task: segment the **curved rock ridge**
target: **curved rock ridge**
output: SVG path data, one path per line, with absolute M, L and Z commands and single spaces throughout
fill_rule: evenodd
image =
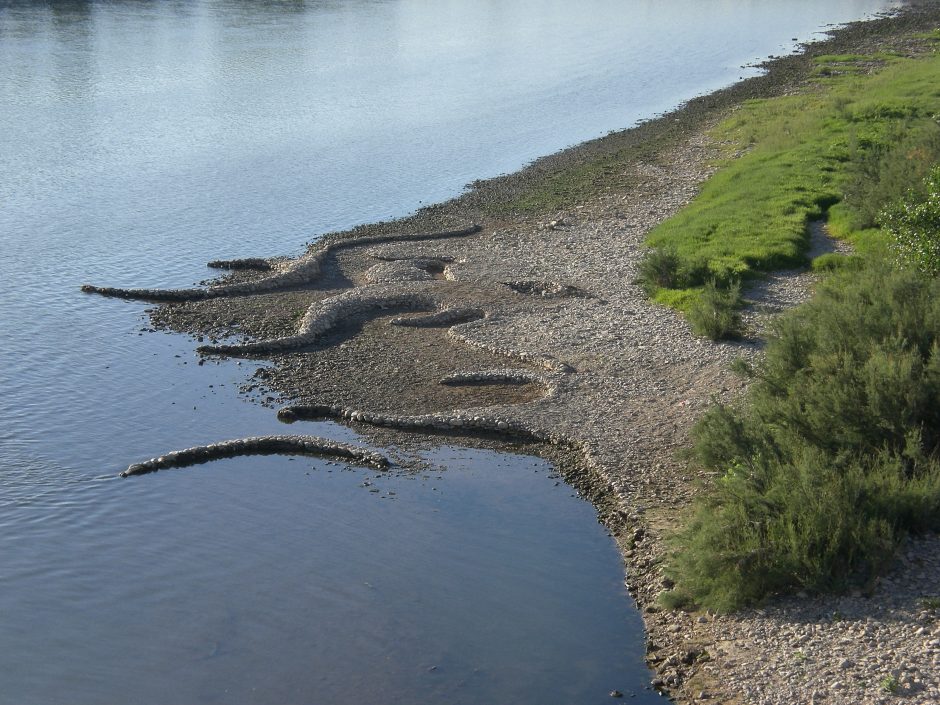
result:
M 297 332 L 293 335 L 253 342 L 238 344 L 208 345 L 198 347 L 197 352 L 203 354 L 221 354 L 235 356 L 261 355 L 295 350 L 315 343 L 318 338 L 332 328 L 352 316 L 366 311 L 405 307 L 416 310 L 433 309 L 438 305 L 436 297 L 427 292 L 415 291 L 413 287 L 398 287 L 381 285 L 353 289 L 312 304 L 301 321 Z
M 206 264 L 210 268 L 233 270 L 249 270 L 268 271 L 273 268 L 270 262 L 263 258 L 242 258 L 244 259 L 222 260 L 212 260 Z
M 567 439 L 539 430 L 505 417 L 470 411 L 413 415 L 386 414 L 349 409 L 339 406 L 315 404 L 283 407 L 277 412 L 278 420 L 287 423 L 302 420 L 314 420 L 331 419 L 355 422 L 407 431 L 425 430 L 458 433 L 469 431 L 481 432 L 506 436 L 514 440 L 548 442 L 553 444 L 568 443 Z
M 406 281 L 428 281 L 440 278 L 446 278 L 447 267 L 455 261 L 453 257 L 427 257 L 415 256 L 393 257 L 376 257 L 379 261 L 366 272 L 365 277 L 369 282 L 376 283 Z M 376 256 L 369 252 L 370 256 Z
M 371 267 L 365 274 L 365 279 L 371 283 L 388 283 L 408 281 L 426 282 L 431 281 L 435 278 L 433 274 L 425 268 L 417 266 L 413 261 L 383 261 Z
M 277 414 L 278 419 L 286 424 L 297 421 L 330 419 L 342 422 L 351 422 L 415 433 L 441 433 L 459 437 L 474 433 L 501 437 L 511 442 L 531 442 L 547 444 L 568 452 L 573 463 L 570 467 L 559 466 L 567 482 L 583 497 L 594 503 L 609 526 L 629 524 L 626 504 L 614 497 L 615 488 L 606 473 L 597 453 L 589 445 L 562 432 L 550 432 L 485 410 L 413 415 L 402 415 L 368 412 L 325 404 L 310 404 L 282 407 Z
M 473 339 L 464 332 L 465 326 L 449 328 L 447 335 L 455 340 L 472 347 L 484 350 L 493 354 L 518 360 L 552 372 L 572 373 L 577 371 L 574 367 L 547 354 L 529 353 L 522 351 L 481 342 Z
M 482 319 L 486 314 L 482 309 L 476 308 L 452 307 L 424 316 L 411 317 L 403 316 L 389 320 L 390 325 L 405 327 L 419 327 L 424 328 L 447 327 Z
M 547 382 L 542 375 L 521 370 L 508 368 L 506 369 L 497 369 L 472 372 L 459 372 L 448 375 L 442 378 L 438 383 L 449 386 L 471 386 L 485 384 L 521 385 L 533 383 L 540 383 L 548 386 Z
M 80 287 L 82 291 L 111 297 L 157 301 L 189 301 L 231 296 L 242 296 L 285 289 L 304 285 L 312 282 L 319 276 L 322 263 L 330 253 L 358 246 L 398 242 L 453 238 L 470 236 L 482 230 L 482 225 L 474 224 L 461 230 L 413 234 L 382 235 L 339 238 L 332 239 L 327 237 L 322 240 L 319 248 L 303 255 L 278 272 L 252 281 L 210 286 L 206 288 L 155 289 L 104 287 L 85 284 Z M 231 260 L 230 263 L 246 260 Z
M 140 475 L 170 468 L 191 466 L 219 459 L 239 456 L 268 454 L 309 455 L 342 458 L 360 464 L 382 469 L 387 468 L 390 463 L 387 457 L 379 453 L 351 445 L 313 436 L 273 435 L 237 439 L 170 452 L 162 456 L 131 465 L 119 475 L 125 477 Z
M 453 263 L 457 261 L 455 257 L 450 255 L 426 254 L 417 254 L 410 252 L 404 251 L 400 248 L 377 247 L 369 250 L 366 254 L 374 259 L 385 262 L 412 261 L 417 263 L 416 266 L 432 266 L 436 268 L 440 268 L 444 265 Z

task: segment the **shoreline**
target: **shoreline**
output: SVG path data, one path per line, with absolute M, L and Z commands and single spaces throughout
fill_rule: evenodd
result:
M 878 614 L 866 612 L 863 597 L 784 599 L 767 611 L 753 610 L 727 617 L 659 611 L 655 598 L 665 586 L 658 567 L 668 529 L 696 491 L 696 479 L 674 456 L 693 422 L 714 397 L 731 400 L 744 386 L 729 370 L 731 359 L 760 354 L 760 340 L 716 344 L 693 337 L 677 313 L 650 303 L 632 280 L 645 233 L 691 200 L 721 151 L 704 133 L 744 99 L 779 95 L 798 88 L 815 55 L 888 42 L 893 35 L 940 23 L 940 8 L 916 3 L 898 16 L 852 24 L 797 54 L 766 63 L 767 73 L 691 101 L 662 117 L 545 157 L 514 174 L 474 183 L 472 191 L 401 220 L 364 226 L 324 237 L 305 254 L 318 262 L 308 278 L 289 278 L 262 292 L 253 288 L 262 276 L 291 275 L 291 263 L 267 262 L 269 269 L 235 269 L 220 282 L 239 296 L 185 297 L 151 311 L 154 325 L 227 343 L 232 333 L 251 341 L 294 338 L 301 324 L 323 322 L 325 309 L 338 311 L 303 344 L 312 347 L 301 356 L 265 351 L 275 368 L 260 368 L 252 385 L 307 405 L 309 414 L 342 419 L 369 436 L 405 431 L 415 443 L 480 431 L 484 446 L 507 448 L 496 435 L 550 446 L 540 454 L 556 461 L 567 481 L 597 506 L 599 517 L 617 539 L 627 570 L 627 584 L 644 618 L 653 684 L 679 702 L 878 702 L 877 681 L 861 695 L 843 687 L 858 665 L 843 666 L 845 619 L 806 639 L 793 625 L 811 614 L 857 614 L 877 636 Z M 772 684 L 769 670 L 780 670 L 781 647 L 790 655 L 798 641 L 802 652 L 818 644 L 818 674 L 787 670 Z M 565 177 L 597 162 L 604 176 L 589 193 Z M 811 285 L 806 276 L 796 273 L 782 285 L 795 304 Z M 249 355 L 263 351 L 232 347 L 202 349 L 203 354 Z M 911 691 L 908 702 L 929 702 L 926 689 Z M 919 546 L 930 562 L 940 556 L 934 545 Z M 464 231 L 477 222 L 484 226 L 479 234 Z M 444 231 L 448 237 L 414 237 Z

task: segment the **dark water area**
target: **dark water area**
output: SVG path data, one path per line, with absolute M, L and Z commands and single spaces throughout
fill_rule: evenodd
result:
M 448 447 L 425 455 L 437 467 L 416 476 L 395 476 L 307 459 L 249 458 L 220 461 L 197 469 L 165 472 L 137 480 L 49 477 L 41 483 L 20 478 L 21 491 L 4 497 L 0 544 L 5 588 L 0 595 L 4 673 L 0 701 L 14 703 L 228 703 L 603 702 L 611 688 L 659 699 L 644 689 L 642 625 L 629 610 L 617 550 L 594 520 L 593 509 L 551 476 L 551 468 L 543 459 Z M 30 584 L 30 590 L 10 591 L 9 584 Z
M 313 702 L 602 702 L 613 687 L 646 698 L 642 631 L 624 590 L 620 559 L 587 505 L 548 477 L 550 466 L 534 458 L 452 448 L 435 451 L 441 471 L 428 477 L 386 477 L 308 459 L 250 458 L 125 481 L 114 476 L 129 463 L 171 450 L 241 436 L 284 432 L 271 411 L 236 392 L 260 364 L 232 361 L 199 366 L 189 338 L 146 331 L 146 304 L 81 295 L 78 285 L 185 286 L 211 276 L 208 259 L 293 254 L 324 232 L 400 215 L 456 194 L 470 181 L 514 170 L 537 157 L 654 115 L 753 72 L 741 65 L 789 51 L 831 23 L 853 20 L 892 5 L 874 0 L 710 0 L 483 1 L 362 0 L 306 2 L 0 2 L 0 547 L 0 703 Z M 365 442 L 343 427 L 325 424 L 310 431 L 350 442 Z

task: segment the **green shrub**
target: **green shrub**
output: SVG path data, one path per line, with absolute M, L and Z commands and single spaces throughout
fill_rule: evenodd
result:
M 698 299 L 693 302 L 686 313 L 693 331 L 696 335 L 705 336 L 713 340 L 719 340 L 737 337 L 740 333 L 741 318 L 738 312 L 741 302 L 740 285 L 737 281 L 726 287 L 721 287 L 713 279 L 705 285 Z
M 637 283 L 639 283 L 647 294 L 651 295 L 661 288 L 679 288 L 679 275 L 680 259 L 675 249 L 671 247 L 655 247 L 647 250 L 639 262 Z
M 927 194 L 923 182 L 935 164 L 940 163 L 940 126 L 934 120 L 922 120 L 912 125 L 908 120 L 893 121 L 886 134 L 867 150 L 857 152 L 849 169 L 850 177 L 845 188 L 845 198 L 853 213 L 853 229 L 862 229 L 876 225 L 879 221 L 880 212 L 887 206 L 905 198 L 913 187 L 916 201 Z
M 693 458 L 720 475 L 697 503 L 688 524 L 678 533 L 668 569 L 678 593 L 709 609 L 730 610 L 787 589 L 837 590 L 868 581 L 884 567 L 905 532 L 940 528 L 940 301 L 940 283 L 915 272 L 871 268 L 849 275 L 834 274 L 814 300 L 781 319 L 763 362 L 748 371 L 755 379 L 741 408 L 718 406 L 707 413 L 693 430 Z
M 940 468 L 933 462 L 912 471 L 904 458 L 887 452 L 870 459 L 849 456 L 839 460 L 807 445 L 798 456 L 787 462 L 769 458 L 730 467 L 707 498 L 698 505 L 693 520 L 679 537 L 686 548 L 673 559 L 670 572 L 679 578 L 679 590 L 704 608 L 725 611 L 755 602 L 768 595 L 789 589 L 841 590 L 855 583 L 866 583 L 889 563 L 901 534 L 898 527 L 923 529 L 938 525 L 935 512 L 940 508 Z
M 937 276 L 940 272 L 940 167 L 935 167 L 923 182 L 923 192 L 910 191 L 906 197 L 882 212 L 881 221 L 890 236 L 900 264 L 914 267 L 930 276 Z

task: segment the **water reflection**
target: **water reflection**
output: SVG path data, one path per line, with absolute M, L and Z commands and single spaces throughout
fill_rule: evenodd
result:
M 627 600 L 616 550 L 593 520 L 593 509 L 550 478 L 551 467 L 539 459 L 444 447 L 426 457 L 447 470 L 400 477 L 302 459 L 264 458 L 238 459 L 126 481 L 109 478 L 45 484 L 44 491 L 9 498 L 0 521 L 0 549 L 4 556 L 0 609 L 5 616 L 0 645 L 7 657 L 3 694 L 13 702 L 57 702 L 63 692 L 74 705 L 120 699 L 141 703 L 184 702 L 266 703 L 285 702 L 345 703 L 361 699 L 391 703 L 582 702 L 603 698 L 614 687 L 653 703 L 642 661 L 643 642 L 638 617 L 623 609 Z M 23 471 L 49 477 L 53 467 Z

